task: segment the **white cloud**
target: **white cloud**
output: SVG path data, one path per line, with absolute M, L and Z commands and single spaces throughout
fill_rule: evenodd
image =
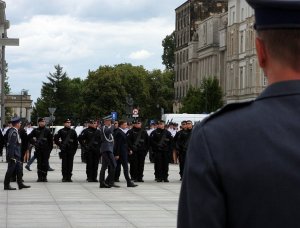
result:
M 54 71 L 54 65 L 60 64 L 70 77 L 78 77 L 85 78 L 89 70 L 95 70 L 101 65 L 112 65 L 127 62 L 136 65 L 144 65 L 146 69 L 164 68 L 161 63 L 162 48 L 161 43 L 165 36 L 169 34 L 174 30 L 175 22 L 175 14 L 174 9 L 181 4 L 182 0 L 149 1 L 143 0 L 67 0 L 63 1 L 59 0 L 44 1 L 36 0 L 6 0 L 6 17 L 11 22 L 8 31 L 8 37 L 15 38 L 20 38 L 20 47 L 6 47 L 6 58 L 9 67 L 8 71 L 9 81 L 13 92 L 17 92 L 27 88 L 35 101 L 40 95 L 42 81 L 47 81 L 46 77 L 49 73 Z
M 149 52 L 150 51 L 144 50 L 139 50 L 141 51 L 132 52 L 129 56 L 130 59 L 139 60 L 143 60 L 147 59 L 154 54 Z

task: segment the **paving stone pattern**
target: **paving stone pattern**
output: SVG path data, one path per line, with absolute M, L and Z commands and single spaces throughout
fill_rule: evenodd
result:
M 144 183 L 138 183 L 139 186 L 135 188 L 127 188 L 123 173 L 121 174 L 120 183 L 116 183 L 122 188 L 100 189 L 98 183 L 86 183 L 85 164 L 80 161 L 80 150 L 77 151 L 74 162 L 73 179 L 74 183 L 61 183 L 61 162 L 57 156 L 57 152 L 54 148 L 51 155 L 50 166 L 56 170 L 48 173 L 48 183 L 37 183 L 36 162 L 33 163 L 31 167 L 33 171 L 30 172 L 24 169 L 24 176 L 25 184 L 31 185 L 31 189 L 25 189 L 13 191 L 3 191 L 3 181 L 7 166 L 6 162 L 0 163 L 0 228 L 53 228 L 116 227 L 176 227 L 176 223 L 178 200 L 181 182 L 179 180 L 179 166 L 170 164 L 169 179 L 170 183 L 158 183 L 154 181 L 153 164 L 146 160 Z M 12 187 L 17 187 L 17 183 L 11 183 Z

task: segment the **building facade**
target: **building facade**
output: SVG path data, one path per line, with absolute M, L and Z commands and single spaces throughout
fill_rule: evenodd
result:
M 247 4 L 245 0 L 228 0 L 228 13 L 227 44 L 226 79 L 226 86 L 223 91 L 226 91 L 225 99 L 226 103 L 232 103 L 246 101 L 255 99 L 267 85 L 267 79 L 258 64 L 255 47 L 254 12 L 252 8 Z
M 204 2 L 200 1 L 187 1 L 182 5 L 176 9 L 176 28 L 175 32 L 176 36 L 175 67 L 175 81 L 174 85 L 175 93 L 175 101 L 173 107 L 175 113 L 179 112 L 181 106 L 181 102 L 190 87 L 194 87 L 199 88 L 202 80 L 207 77 L 217 77 L 223 90 L 225 103 L 231 103 L 251 100 L 256 98 L 267 85 L 267 81 L 258 65 L 255 48 L 254 12 L 245 0 L 229 0 L 228 2 L 220 1 L 213 1 L 216 7 L 204 7 Z M 181 27 L 182 16 L 189 18 L 190 23 L 184 24 L 186 26 Z M 212 12 L 201 13 L 204 9 L 208 9 Z M 183 39 L 183 43 L 181 38 L 184 33 L 187 38 Z
M 195 71 L 195 55 L 194 50 L 190 49 L 195 49 L 197 45 L 196 42 L 201 40 L 197 34 L 197 30 L 199 26 L 199 21 L 203 21 L 213 15 L 222 13 L 222 12 L 226 11 L 227 5 L 226 1 L 220 1 L 212 0 L 208 1 L 202 0 L 188 0 L 179 7 L 175 9 L 176 15 L 175 38 L 175 64 L 174 68 L 175 74 L 175 81 L 174 85 L 175 93 L 175 101 L 173 104 L 173 112 L 177 113 L 180 111 L 182 98 L 186 96 L 188 90 L 191 86 L 195 86 L 193 83 L 197 80 L 193 77 L 199 78 L 193 74 Z
M 7 112 L 8 117 L 12 118 L 14 116 L 20 116 L 23 121 L 27 120 L 25 121 L 31 122 L 31 114 L 33 109 L 32 106 L 32 102 L 31 95 L 30 95 L 26 92 L 19 94 L 13 94 L 5 95 L 5 107 L 7 108 Z

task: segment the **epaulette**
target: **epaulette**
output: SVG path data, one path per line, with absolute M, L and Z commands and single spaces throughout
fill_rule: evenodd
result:
M 237 103 L 231 103 L 226 105 L 215 112 L 211 114 L 201 121 L 201 125 L 204 124 L 209 121 L 225 113 L 232 111 L 248 106 L 254 102 L 254 100 L 250 101 L 249 101 Z

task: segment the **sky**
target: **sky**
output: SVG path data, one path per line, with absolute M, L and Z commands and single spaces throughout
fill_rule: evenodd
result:
M 126 62 L 135 65 L 143 65 L 147 70 L 164 69 L 161 57 L 163 50 L 161 43 L 163 39 L 175 29 L 175 9 L 182 4 L 185 0 L 62 0 L 6 0 L 6 19 L 10 21 L 10 27 L 7 31 L 8 38 L 20 38 L 20 46 L 16 47 L 12 46 L 6 48 L 6 60 L 8 64 L 8 74 L 12 94 L 20 94 L 23 89 L 27 90 L 34 102 L 40 95 L 42 82 L 47 80 L 48 75 L 55 72 L 54 66 L 60 64 L 70 78 L 79 77 L 85 80 L 89 70 L 96 70 L 102 65 L 113 65 Z

